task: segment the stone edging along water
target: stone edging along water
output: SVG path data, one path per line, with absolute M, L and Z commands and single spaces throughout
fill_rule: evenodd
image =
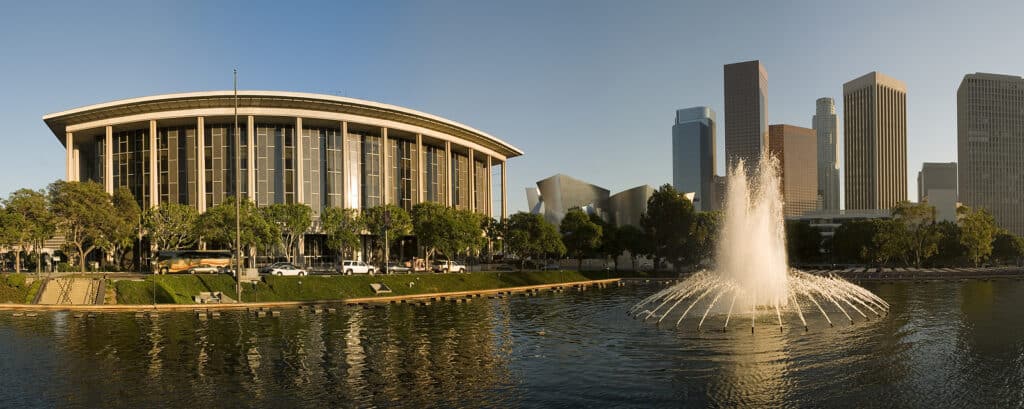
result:
M 367 297 L 329 300 L 296 301 L 252 302 L 221 304 L 124 304 L 102 305 L 48 305 L 0 303 L 0 310 L 31 311 L 79 311 L 102 312 L 151 311 L 223 310 L 231 310 L 255 308 L 282 308 L 334 304 L 358 305 L 363 304 L 386 304 L 412 300 L 420 301 L 464 298 L 487 295 L 511 293 L 528 293 L 540 290 L 576 287 L 583 289 L 592 286 L 602 286 L 619 282 L 620 278 L 604 279 L 523 286 L 453 292 Z

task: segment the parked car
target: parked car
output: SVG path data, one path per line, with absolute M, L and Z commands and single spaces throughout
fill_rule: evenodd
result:
M 403 273 L 411 273 L 411 268 L 406 266 L 402 263 L 395 262 L 391 262 L 386 265 L 386 270 L 382 270 L 389 274 L 396 273 L 394 274 Z
M 268 274 L 272 275 L 285 276 L 306 276 L 307 274 L 306 270 L 292 264 L 288 263 L 284 263 L 274 267 L 270 270 Z
M 509 264 L 503 264 L 495 267 L 493 271 L 498 272 L 513 272 L 518 271 L 517 267 Z
M 452 261 L 442 261 L 435 263 L 433 270 L 439 273 L 449 273 L 453 272 L 458 273 L 464 273 L 468 270 L 466 266 L 458 262 Z
M 555 263 L 550 263 L 552 264 L 547 264 L 542 266 L 541 269 L 543 271 L 560 271 L 562 268 L 559 264 Z
M 290 264 L 286 262 L 275 262 L 273 263 L 262 267 L 258 270 L 260 274 L 269 274 L 274 268 L 285 265 Z
M 374 275 L 375 270 L 372 266 L 365 263 L 366 262 L 351 260 L 344 260 L 339 267 L 339 271 L 343 274 L 347 275 L 356 274 L 365 274 Z

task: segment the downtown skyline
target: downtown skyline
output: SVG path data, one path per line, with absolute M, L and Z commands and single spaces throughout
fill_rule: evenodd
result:
M 965 74 L 979 72 L 1019 75 L 1024 71 L 1024 56 L 994 51 L 1001 40 L 1013 37 L 1013 2 L 984 9 L 955 4 L 893 5 L 882 16 L 868 7 L 846 8 L 808 3 L 781 8 L 757 3 L 738 8 L 712 5 L 650 4 L 628 7 L 612 3 L 544 5 L 545 13 L 536 13 L 535 7 L 466 4 L 420 5 L 309 4 L 304 7 L 241 11 L 248 22 L 276 15 L 284 19 L 307 18 L 320 26 L 313 32 L 262 32 L 253 27 L 238 31 L 211 18 L 237 5 L 185 3 L 154 10 L 127 5 L 111 12 L 73 3 L 54 8 L 17 4 L 2 18 L 0 46 L 5 53 L 0 89 L 19 98 L 0 102 L 0 117 L 9 129 L 4 141 L 25 140 L 0 154 L 5 171 L 0 179 L 3 194 L 21 187 L 40 188 L 64 175 L 62 148 L 49 134 L 40 117 L 44 114 L 99 102 L 163 93 L 230 89 L 230 68 L 239 68 L 241 89 L 293 90 L 342 95 L 413 108 L 469 124 L 523 148 L 525 155 L 509 162 L 509 192 L 557 172 L 593 180 L 594 173 L 606 176 L 599 182 L 614 192 L 644 183 L 656 186 L 672 182 L 671 139 L 666 137 L 666 118 L 677 109 L 704 105 L 718 111 L 718 174 L 724 174 L 723 64 L 759 59 L 768 73 L 768 123 L 810 127 L 817 97 L 833 97 L 841 114 L 842 83 L 869 71 L 880 71 L 907 82 L 907 180 L 914 180 L 922 162 L 956 162 L 956 89 Z M 51 24 L 68 25 L 85 18 L 95 22 L 94 35 L 79 39 L 31 29 L 31 22 L 45 19 Z M 273 62 L 259 56 L 278 48 L 300 56 L 324 56 L 317 64 Z M 146 20 L 156 14 L 197 28 L 191 33 L 153 27 Z M 527 210 L 524 196 L 510 194 L 509 211 Z M 813 15 L 842 16 L 825 22 L 803 21 Z M 343 15 L 352 24 L 328 25 L 331 16 Z M 372 20 L 383 34 L 367 35 Z M 971 30 L 974 21 L 985 21 L 986 30 Z M 907 197 L 917 197 L 915 184 L 909 183 Z M 743 25 L 746 36 L 728 34 Z M 167 63 L 194 60 L 195 64 Z

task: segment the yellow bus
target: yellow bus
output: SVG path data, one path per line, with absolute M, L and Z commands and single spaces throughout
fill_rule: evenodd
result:
M 182 250 L 180 251 L 162 251 L 158 252 L 157 259 L 156 274 L 183 273 L 195 274 L 200 273 L 223 273 L 230 272 L 230 268 L 232 260 L 232 255 L 230 251 L 222 250 Z

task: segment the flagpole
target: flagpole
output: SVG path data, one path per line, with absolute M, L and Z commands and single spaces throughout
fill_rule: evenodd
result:
M 241 171 L 240 167 L 241 163 L 240 156 L 240 132 L 238 124 L 238 102 L 237 79 L 237 67 L 233 71 L 234 95 L 234 135 L 235 139 L 234 143 L 235 151 L 235 201 L 236 211 L 235 258 L 236 294 L 238 298 L 238 302 L 242 302 L 241 287 L 240 281 L 242 276 L 241 265 L 240 226 L 240 207 L 241 185 L 240 181 Z

